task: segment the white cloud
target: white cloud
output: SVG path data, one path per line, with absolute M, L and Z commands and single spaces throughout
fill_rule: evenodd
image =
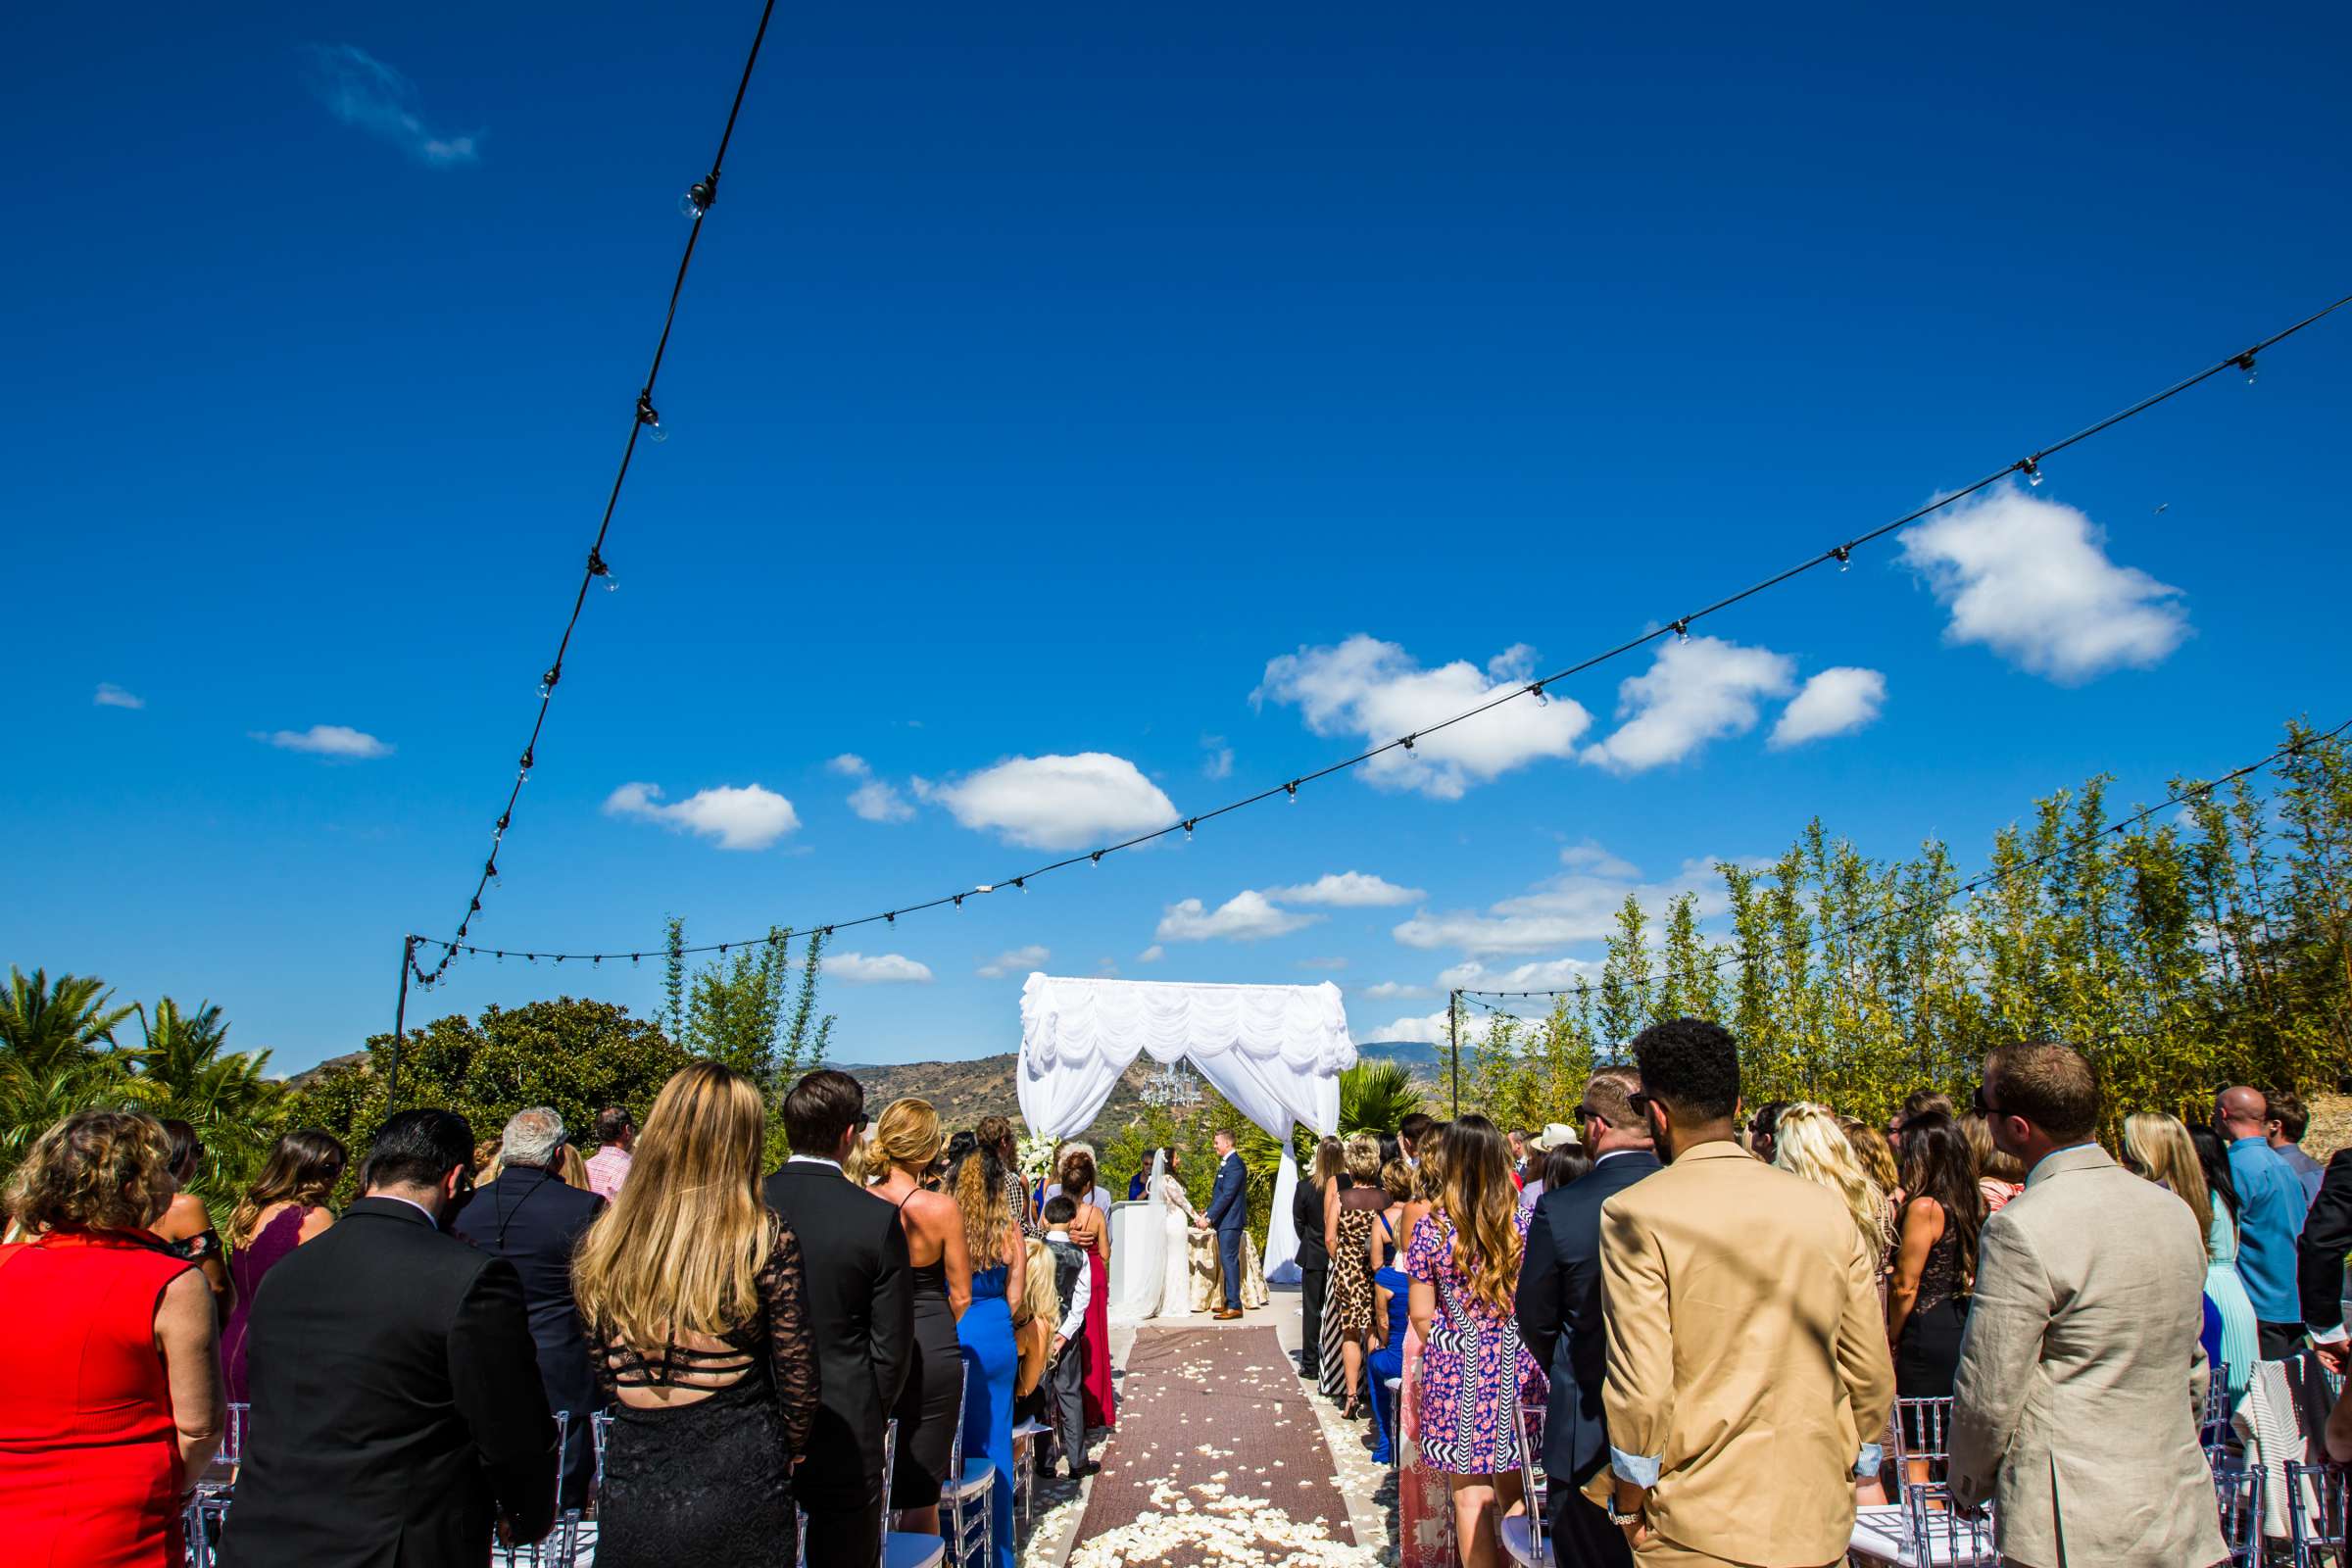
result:
M 1449 1017 L 1446 1010 L 1426 1015 L 1400 1018 L 1374 1030 L 1362 1043 L 1404 1042 L 1444 1045 L 1449 1041 Z M 1461 1010 L 1459 1038 L 1466 1045 L 1483 1038 L 1491 1025 L 1492 1014 L 1480 1007 L 1465 1004 Z
M 975 973 L 984 978 L 1001 978 L 1014 974 L 1022 974 L 1040 968 L 1051 956 L 1050 950 L 1041 945 L 1028 945 L 1000 955 L 979 967 Z
M 2135 567 L 2118 565 L 2106 553 L 2104 532 L 2082 511 L 2032 496 L 2011 482 L 1918 525 L 1903 537 L 1904 558 L 1950 611 L 1946 641 L 1984 644 L 2024 668 L 2064 684 L 2078 684 L 2118 667 L 2150 667 L 2172 653 L 2189 632 L 2178 590 Z
M 1453 948 L 1472 956 L 1536 952 L 1604 939 L 1615 929 L 1617 913 L 1630 891 L 1655 920 L 1663 917 L 1671 901 L 1687 891 L 1697 896 L 1697 912 L 1703 917 L 1722 913 L 1729 904 L 1712 860 L 1687 860 L 1676 877 L 1664 882 L 1640 882 L 1622 877 L 1572 871 L 1538 885 L 1532 892 L 1494 903 L 1483 913 L 1469 911 L 1424 912 L 1393 928 L 1393 937 L 1403 946 L 1426 950 Z
M 797 829 L 801 823 L 789 799 L 758 785 L 710 787 L 676 803 L 663 803 L 658 785 L 632 781 L 613 790 L 603 805 L 606 814 L 650 820 L 714 840 L 721 850 L 760 850 Z
M 1638 868 L 1591 839 L 1587 839 L 1579 844 L 1565 848 L 1560 853 L 1559 858 L 1562 864 L 1573 869 L 1588 871 L 1597 876 L 1627 878 L 1639 877 Z
M 281 749 L 342 760 L 370 760 L 390 755 L 395 748 L 367 733 L 344 725 L 316 724 L 303 731 L 280 730 L 270 732 L 253 732 L 251 737 Z
M 897 983 L 929 983 L 934 977 L 927 965 L 896 953 L 869 956 L 856 952 L 824 955 L 820 962 L 825 975 L 853 984 Z
M 1416 984 L 1394 982 L 1382 982 L 1363 989 L 1362 995 L 1372 1000 L 1386 1000 L 1424 997 L 1430 994 L 1430 988 Z
M 913 816 L 914 808 L 899 793 L 896 787 L 884 780 L 870 778 L 848 796 L 848 803 L 858 817 L 871 822 L 894 822 L 907 820 Z
M 1568 957 L 1525 963 L 1506 969 L 1491 969 L 1474 958 L 1448 968 L 1439 974 L 1438 985 L 1444 989 L 1499 990 L 1544 990 L 1572 987 L 1579 978 L 1596 983 L 1604 965 L 1601 960 Z
M 1784 710 L 1767 741 L 1770 748 L 1781 749 L 1860 729 L 1877 720 L 1886 697 L 1886 677 L 1881 671 L 1851 666 L 1836 666 L 1813 675 Z
M 1212 780 L 1221 780 L 1230 776 L 1234 768 L 1235 754 L 1231 746 L 1227 745 L 1222 735 L 1202 736 L 1201 745 L 1207 754 L 1202 764 L 1203 775 Z
M 1165 957 L 1165 950 L 1161 945 L 1154 943 L 1139 954 L 1137 961 L 1144 963 L 1155 963 Z
M 1211 912 L 1200 899 L 1187 899 L 1166 907 L 1153 935 L 1161 942 L 1216 940 L 1252 941 L 1288 934 L 1322 920 L 1324 916 L 1279 909 L 1257 891 L 1245 890 Z
M 1254 706 L 1268 700 L 1297 706 L 1309 729 L 1319 735 L 1358 734 L 1371 744 L 1387 743 L 1523 686 L 1532 670 L 1530 650 L 1516 644 L 1482 669 L 1462 660 L 1425 670 L 1401 647 L 1359 633 L 1333 647 L 1307 647 L 1268 662 L 1262 683 L 1250 696 Z M 1522 696 L 1471 720 L 1420 738 L 1413 749 L 1393 748 L 1362 765 L 1366 776 L 1382 787 L 1419 790 L 1435 798 L 1458 799 L 1469 786 L 1544 758 L 1571 758 L 1592 717 L 1580 704 L 1561 696 L 1544 703 Z
M 94 705 L 130 710 L 141 710 L 146 706 L 145 701 L 122 687 L 112 682 L 102 682 L 97 686 L 93 701 Z
M 995 831 L 1011 843 L 1051 850 L 1077 849 L 1105 839 L 1130 836 L 1168 825 L 1179 814 L 1169 799 L 1125 758 L 1091 752 L 1066 756 L 1013 757 L 961 779 L 941 784 L 913 780 L 916 796 L 943 804 L 965 828 Z
M 833 758 L 825 764 L 827 770 L 842 776 L 854 778 L 864 778 L 870 776 L 871 769 L 864 760 L 858 755 L 844 753 Z
M 1375 907 L 1409 904 L 1426 897 L 1422 890 L 1396 886 L 1376 875 L 1351 870 L 1344 873 L 1326 874 L 1313 883 L 1267 890 L 1267 897 L 1289 903 L 1339 907 Z
M 1647 671 L 1620 683 L 1619 715 L 1627 720 L 1605 739 L 1584 750 L 1583 760 L 1621 772 L 1634 772 L 1680 760 L 1711 740 L 1746 732 L 1758 722 L 1758 698 L 1785 696 L 1793 688 L 1793 660 L 1771 651 L 1702 636 L 1667 639 Z
M 352 44 L 305 48 L 305 74 L 311 89 L 338 121 L 370 133 L 426 164 L 441 167 L 474 163 L 478 156 L 476 136 L 439 134 L 428 129 L 418 116 L 416 88 L 402 74 Z

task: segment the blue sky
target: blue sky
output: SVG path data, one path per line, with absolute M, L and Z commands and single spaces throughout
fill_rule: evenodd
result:
M 1969 14 L 1212 6 L 1152 15 L 1054 5 L 779 11 L 689 287 L 658 401 L 672 439 L 642 453 L 607 548 L 619 587 L 592 597 L 476 937 L 494 946 L 655 947 L 665 911 L 710 939 L 852 915 L 1013 873 L 1061 844 L 1293 777 L 1525 669 L 1561 666 L 1977 477 L 2348 290 L 2352 20 L 2338 7 Z M 464 905 L 611 476 L 684 227 L 676 196 L 706 167 L 756 7 L 433 6 L 27 13 L 8 67 L 14 160 L 6 534 L 12 565 L 4 956 L 226 1006 L 237 1042 L 298 1068 L 389 1026 L 401 932 L 447 933 Z M 1025 970 L 1341 984 L 1358 1037 L 1413 1033 L 1451 974 L 1560 974 L 1596 956 L 1592 911 L 1713 858 L 1774 854 L 1814 814 L 1879 855 L 1944 835 L 1968 865 L 2034 794 L 2108 769 L 2128 799 L 2262 755 L 2288 714 L 2343 718 L 2352 315 L 2050 464 L 2048 481 L 1727 613 L 1660 664 L 1649 650 L 1424 748 L 1405 770 L 1334 779 L 1167 845 L 840 942 L 838 1054 L 870 1061 L 1011 1050 Z M 411 1017 L 572 990 L 653 1007 L 657 972 L 466 962 Z

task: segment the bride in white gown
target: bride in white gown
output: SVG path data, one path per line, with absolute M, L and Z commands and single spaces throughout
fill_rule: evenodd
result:
M 1192 1238 L 1198 1215 L 1176 1174 L 1177 1161 L 1174 1148 L 1164 1149 L 1155 1164 L 1153 1197 L 1163 1209 L 1164 1257 L 1160 1318 L 1191 1315 Z

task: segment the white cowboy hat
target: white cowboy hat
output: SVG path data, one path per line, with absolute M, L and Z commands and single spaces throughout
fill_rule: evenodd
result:
M 1547 1123 L 1542 1135 L 1535 1140 L 1534 1148 L 1547 1152 L 1555 1149 L 1570 1146 L 1581 1146 L 1581 1136 L 1571 1125 L 1560 1123 Z

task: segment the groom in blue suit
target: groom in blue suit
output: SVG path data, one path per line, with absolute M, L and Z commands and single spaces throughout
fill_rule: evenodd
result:
M 1219 1321 L 1242 1317 L 1241 1298 L 1242 1239 L 1247 1221 L 1246 1167 L 1236 1152 L 1236 1139 L 1231 1131 L 1220 1129 L 1212 1135 L 1219 1161 L 1210 1202 L 1199 1223 L 1201 1228 L 1215 1230 L 1224 1293 L 1224 1307 L 1212 1315 Z

